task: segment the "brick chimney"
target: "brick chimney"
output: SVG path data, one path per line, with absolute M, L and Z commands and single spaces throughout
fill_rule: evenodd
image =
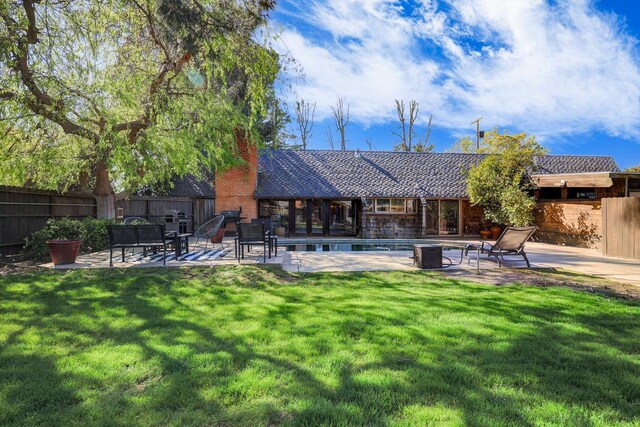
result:
M 221 172 L 215 171 L 216 212 L 218 213 L 224 210 L 242 210 L 240 217 L 247 217 L 243 222 L 250 222 L 251 219 L 258 217 L 257 206 L 257 202 L 254 196 L 257 183 L 258 151 L 257 147 L 248 143 L 241 131 L 236 131 L 235 134 L 239 154 L 246 163 L 240 166 L 236 167 Z

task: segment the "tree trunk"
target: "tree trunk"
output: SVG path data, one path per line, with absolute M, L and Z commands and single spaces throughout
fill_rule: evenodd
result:
M 96 181 L 94 191 L 93 193 L 97 204 L 97 217 L 104 219 L 115 219 L 115 195 L 109 179 L 109 172 L 104 162 L 99 162 L 96 166 Z

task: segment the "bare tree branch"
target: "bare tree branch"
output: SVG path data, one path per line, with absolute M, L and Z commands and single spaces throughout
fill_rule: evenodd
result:
M 314 118 L 316 106 L 316 102 L 312 104 L 308 101 L 301 99 L 300 101 L 296 101 L 296 120 L 303 148 L 303 149 L 307 150 L 308 142 L 311 136 L 314 123 Z
M 335 107 L 331 106 L 334 116 L 335 125 L 340 134 L 341 142 L 341 150 L 346 150 L 345 130 L 350 120 L 349 104 L 346 105 L 346 113 L 345 108 L 344 99 L 339 98 Z

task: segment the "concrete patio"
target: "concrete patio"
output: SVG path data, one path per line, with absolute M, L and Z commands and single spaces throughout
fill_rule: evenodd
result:
M 553 245 L 542 243 L 528 242 L 526 249 L 532 268 L 547 268 L 562 269 L 618 281 L 640 285 L 640 265 L 638 261 L 603 256 L 598 250 Z M 411 253 L 406 251 L 366 252 L 300 252 L 285 252 L 283 268 L 288 271 L 299 272 L 401 270 L 414 270 Z M 446 250 L 442 253 L 455 263 L 449 269 L 463 269 L 475 274 L 475 253 L 473 257 L 469 266 L 466 259 L 459 265 L 455 265 L 460 259 L 460 250 Z M 495 269 L 499 268 L 496 260 L 481 255 L 480 270 Z M 526 268 L 525 262 L 519 257 L 507 257 L 506 266 L 513 268 Z
M 277 256 L 267 257 L 267 264 L 282 265 L 286 271 L 296 272 L 365 271 L 404 270 L 416 270 L 409 251 L 312 252 L 302 251 L 287 252 L 284 246 L 293 242 L 282 238 Z M 529 242 L 526 247 L 532 268 L 548 268 L 561 269 L 640 286 L 640 265 L 639 261 L 603 256 L 598 250 L 553 245 L 533 242 Z M 224 244 L 227 250 L 215 259 L 198 261 L 176 261 L 171 259 L 166 262 L 166 267 L 213 266 L 263 263 L 263 256 L 261 248 L 255 247 L 245 254 L 245 259 L 239 261 L 235 258 L 233 248 L 233 238 L 226 238 Z M 58 269 L 97 268 L 109 268 L 109 250 L 79 256 L 76 263 L 54 267 Z M 469 265 L 466 259 L 459 265 L 460 249 L 445 249 L 443 254 L 452 260 L 453 264 L 449 269 L 467 270 L 471 275 L 476 273 L 475 253 Z M 150 262 L 146 260 L 129 260 L 121 262 L 119 253 L 114 253 L 114 268 L 129 268 L 162 267 L 162 262 Z M 499 268 L 495 260 L 481 255 L 480 272 Z M 447 247 L 461 246 L 465 243 L 478 241 L 466 239 L 434 241 Z M 514 268 L 522 268 L 527 267 L 521 257 L 507 258 L 506 266 Z M 192 244 L 191 252 L 203 250 L 205 246 L 200 242 L 196 248 Z M 53 268 L 53 264 L 49 263 L 41 266 Z M 382 245 L 386 241 L 377 241 Z

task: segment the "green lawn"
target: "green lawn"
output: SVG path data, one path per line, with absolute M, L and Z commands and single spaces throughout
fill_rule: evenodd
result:
M 421 272 L 289 275 L 279 270 L 250 267 L 174 270 L 81 271 L 0 277 L 0 424 L 217 425 L 429 425 L 640 425 L 640 304 L 561 288 L 541 288 L 518 285 L 499 286 L 472 284 Z

